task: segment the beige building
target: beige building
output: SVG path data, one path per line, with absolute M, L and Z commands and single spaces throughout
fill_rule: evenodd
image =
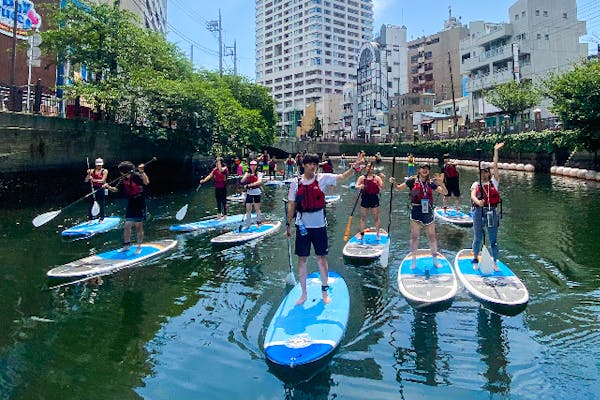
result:
M 413 125 L 413 115 L 417 112 L 433 111 L 434 93 L 409 93 L 398 96 L 394 96 L 389 99 L 389 114 L 388 114 L 390 134 L 401 141 L 415 141 L 415 129 Z
M 444 30 L 435 34 L 413 40 L 408 43 L 408 61 L 409 93 L 436 93 L 436 100 L 452 99 L 452 89 L 457 98 L 462 96 L 462 87 L 460 73 L 460 60 L 459 49 L 460 41 L 468 36 L 468 31 L 450 12 L 449 19 L 445 23 Z

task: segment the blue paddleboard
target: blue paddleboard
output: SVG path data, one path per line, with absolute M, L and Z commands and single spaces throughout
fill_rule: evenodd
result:
M 174 240 L 161 240 L 153 242 L 146 242 L 141 245 L 141 251 L 138 252 L 138 245 L 133 245 L 126 251 L 119 249 L 97 254 L 73 261 L 50 270 L 47 275 L 54 278 L 68 278 L 101 275 L 107 274 L 157 256 L 175 247 L 177 242 Z
M 458 209 L 450 207 L 446 207 L 446 211 L 441 207 L 436 207 L 434 210 L 434 215 L 435 219 L 440 221 L 452 223 L 457 225 L 466 226 L 473 226 L 473 221 L 471 213 L 466 213 Z
M 268 360 L 280 366 L 295 367 L 312 363 L 322 359 L 330 354 L 340 343 L 345 333 L 349 317 L 350 303 L 348 287 L 343 279 L 338 273 L 330 271 L 328 276 L 329 294 L 331 301 L 328 305 L 322 302 L 321 280 L 317 271 L 307 276 L 307 299 L 302 305 L 296 306 L 296 301 L 301 295 L 301 288 L 299 283 L 288 293 L 278 308 L 267 330 L 264 343 L 264 351 Z
M 471 261 L 473 257 L 472 249 L 463 249 L 457 255 L 454 262 L 456 273 L 462 285 L 466 288 L 470 295 L 487 308 L 497 313 L 507 315 L 515 315 L 524 310 L 528 302 L 529 298 L 528 290 L 522 282 L 505 263 L 500 260 L 496 261 L 499 271 L 494 271 L 490 274 L 483 274 L 480 269 L 474 270 Z
M 79 238 L 88 237 L 98 233 L 102 233 L 117 228 L 121 220 L 119 217 L 106 217 L 101 224 L 98 219 L 96 219 L 78 224 L 61 232 L 61 236 L 65 237 L 74 238 Z
M 169 230 L 177 232 L 189 232 L 201 230 L 206 230 L 215 229 L 223 227 L 234 224 L 239 224 L 243 219 L 245 214 L 236 214 L 234 215 L 230 215 L 225 219 L 219 219 L 215 216 L 210 218 L 199 221 L 183 224 L 169 226 Z
M 409 253 L 402 261 L 398 273 L 398 284 L 400 293 L 405 297 L 408 303 L 416 309 L 423 312 L 434 312 L 446 309 L 451 305 L 458 289 L 458 283 L 452 267 L 446 258 L 440 253 L 436 258 L 440 267 L 434 267 L 430 249 L 420 249 L 416 251 L 416 267 L 412 269 L 413 258 L 413 254 Z

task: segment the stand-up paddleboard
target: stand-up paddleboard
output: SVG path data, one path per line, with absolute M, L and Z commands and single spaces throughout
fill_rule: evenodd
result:
M 473 226 L 473 221 L 471 213 L 466 213 L 460 210 L 455 208 L 449 207 L 445 210 L 441 207 L 436 207 L 434 210 L 434 215 L 435 219 L 441 221 L 463 226 Z
M 350 259 L 362 260 L 367 261 L 374 260 L 382 256 L 387 251 L 389 251 L 390 242 L 388 234 L 385 230 L 380 228 L 380 237 L 377 241 L 376 229 L 374 227 L 364 230 L 364 234 L 361 239 L 360 232 L 355 235 L 347 241 L 343 249 L 343 256 Z
M 235 193 L 237 194 L 233 194 L 226 197 L 227 200 L 233 202 L 245 202 L 246 197 L 246 193 Z
M 398 271 L 398 282 L 399 290 L 411 306 L 420 311 L 425 312 L 435 312 L 444 310 L 450 307 L 457 292 L 458 284 L 455 274 L 449 262 L 443 255 L 438 253 L 437 260 L 440 268 L 433 265 L 433 261 L 430 249 L 420 249 L 416 251 L 416 268 L 411 268 L 413 261 L 413 253 L 409 253 L 402 261 Z
M 169 230 L 177 232 L 189 232 L 201 230 L 206 230 L 222 228 L 230 225 L 237 224 L 241 223 L 243 219 L 245 214 L 237 214 L 233 215 L 229 215 L 224 219 L 220 219 L 215 216 L 199 221 L 183 224 L 169 226 Z
M 318 271 L 307 275 L 307 299 L 301 306 L 295 304 L 301 295 L 300 282 L 288 293 L 278 308 L 270 323 L 265 337 L 264 346 L 265 355 L 269 361 L 277 365 L 293 368 L 319 361 L 331 354 L 341 341 L 345 333 L 349 317 L 350 307 L 350 301 L 348 288 L 344 280 L 338 273 L 330 271 L 328 277 L 329 294 L 331 301 L 328 305 L 322 302 L 321 281 Z
M 269 180 L 264 183 L 264 186 L 272 186 L 277 187 L 285 185 L 285 183 L 281 180 Z
M 279 230 L 282 221 L 264 221 L 259 225 L 253 224 L 248 227 L 245 227 L 240 230 L 238 229 L 222 234 L 211 239 L 211 243 L 219 245 L 231 245 L 243 243 L 255 239 L 274 233 Z
M 463 249 L 456 256 L 454 262 L 456 273 L 460 281 L 470 294 L 474 298 L 487 308 L 497 313 L 507 315 L 516 315 L 525 309 L 529 299 L 528 290 L 522 282 L 510 269 L 506 264 L 499 260 L 496 262 L 499 270 L 487 275 L 482 273 L 481 270 L 474 270 L 471 261 L 473 257 L 472 249 Z
M 88 237 L 98 233 L 102 233 L 117 228 L 121 220 L 119 217 L 105 217 L 101 224 L 99 219 L 95 219 L 78 224 L 61 232 L 61 236 L 68 237 L 72 239 Z
M 356 182 L 351 182 L 348 186 L 348 188 L 353 189 L 355 189 L 356 185 Z
M 339 195 L 325 195 L 325 203 L 328 204 L 332 204 L 338 202 L 341 198 L 341 196 Z
M 47 276 L 55 278 L 68 278 L 90 276 L 105 274 L 136 264 L 148 259 L 153 258 L 174 248 L 177 242 L 174 240 L 162 240 L 153 242 L 146 242 L 141 245 L 141 252 L 137 253 L 138 245 L 133 245 L 126 251 L 115 250 L 86 257 L 63 265 L 52 269 L 47 272 Z

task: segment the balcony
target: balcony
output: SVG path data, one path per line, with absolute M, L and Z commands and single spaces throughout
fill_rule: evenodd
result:
M 481 45 L 485 45 L 487 43 L 493 42 L 506 37 L 511 37 L 513 34 L 513 29 L 512 24 L 499 24 L 493 28 L 490 32 L 483 35 L 475 37 L 474 40 L 477 44 Z
M 468 92 L 472 92 L 479 91 L 483 88 L 486 89 L 496 86 L 496 85 L 510 81 L 513 79 L 513 74 L 512 69 L 504 68 L 493 73 L 483 74 L 473 78 L 468 79 L 466 83 L 466 88 Z
M 479 56 L 479 61 L 487 63 L 494 62 L 504 59 L 508 59 L 512 58 L 512 45 L 507 45 L 499 47 L 486 51 Z

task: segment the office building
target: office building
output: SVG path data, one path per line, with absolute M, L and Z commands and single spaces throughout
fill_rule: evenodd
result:
M 362 43 L 371 40 L 373 27 L 373 7 L 372 0 L 255 0 L 256 70 L 256 82 L 269 87 L 277 103 L 277 112 L 279 116 L 279 128 L 282 134 L 294 136 L 305 109 L 309 103 L 318 102 L 326 94 L 342 94 L 345 83 L 356 81 L 357 55 Z

